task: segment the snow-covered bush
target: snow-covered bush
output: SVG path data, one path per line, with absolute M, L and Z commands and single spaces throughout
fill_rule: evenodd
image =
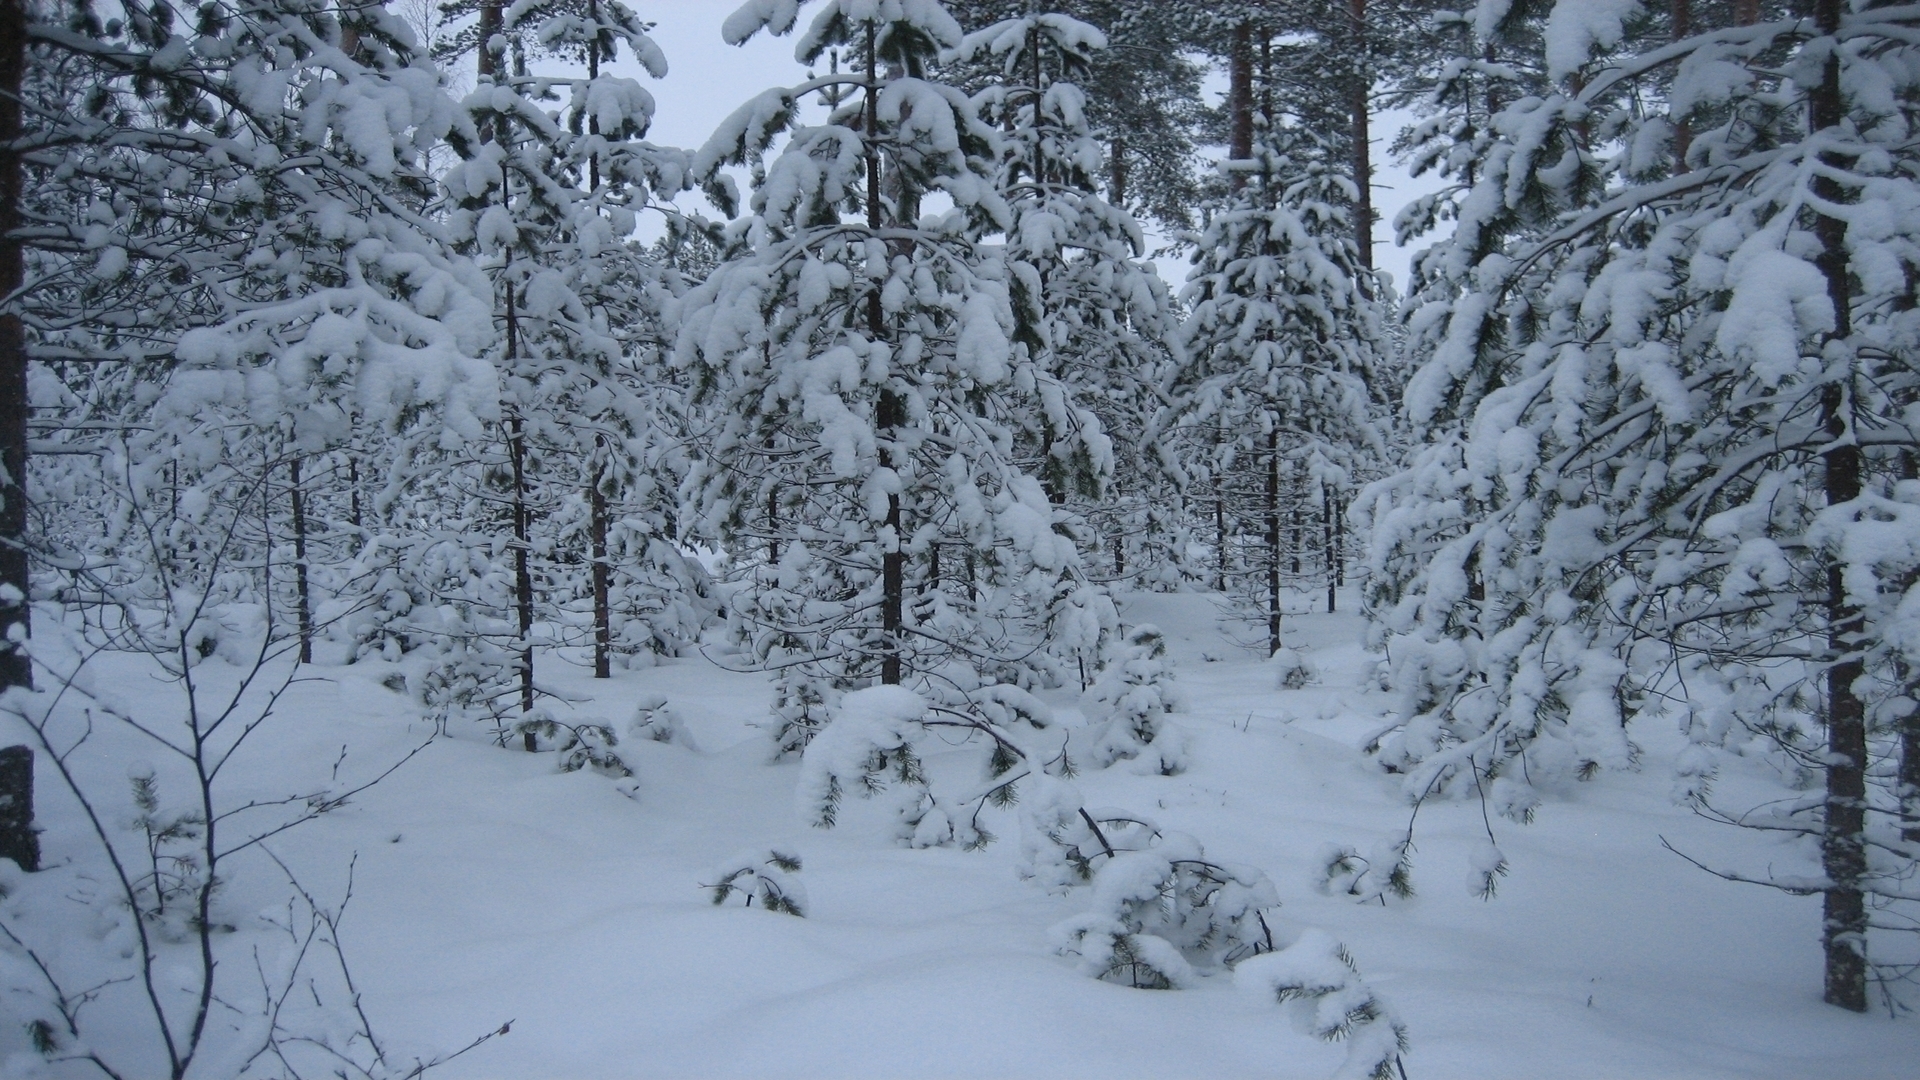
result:
M 1364 981 L 1346 947 L 1322 930 L 1308 929 L 1290 944 L 1243 961 L 1233 969 L 1236 987 L 1285 1006 L 1301 1030 L 1327 1041 L 1345 1040 L 1349 1051 L 1336 1076 L 1340 1080 L 1394 1080 L 1405 1075 L 1399 1058 L 1409 1050 L 1406 1028 L 1394 1010 Z
M 1031 281 L 1001 243 L 1014 218 L 997 184 L 1003 140 L 974 99 L 932 77 L 940 49 L 961 45 L 960 29 L 939 3 L 881 4 L 828 0 L 800 42 L 807 63 L 836 48 L 852 69 L 797 89 L 772 89 L 736 112 L 693 159 L 696 175 L 718 187 L 727 164 L 755 165 L 751 214 L 732 228 L 727 260 L 682 299 L 674 359 L 709 432 L 684 489 L 688 531 L 734 553 L 741 586 L 729 601 L 735 628 L 755 663 L 783 670 L 778 706 L 810 724 L 816 705 L 873 682 L 910 687 L 939 708 L 975 715 L 990 727 L 997 683 L 1026 689 L 1057 678 L 1056 622 L 1073 621 L 1072 649 L 1084 644 L 1085 576 L 1068 517 L 1055 498 L 1109 461 L 1097 419 L 1079 410 L 1047 357 L 1026 291 Z M 726 24 L 728 41 L 793 29 L 799 5 L 748 5 Z M 834 102 L 821 124 L 800 124 L 802 99 L 818 91 Z M 806 736 L 781 722 L 779 741 L 792 745 Z M 951 204 L 923 215 L 922 200 Z
M 1282 648 L 1272 654 L 1267 666 L 1274 676 L 1277 689 L 1300 689 L 1317 681 L 1319 675 L 1310 661 L 1298 651 L 1288 648 Z
M 1184 734 L 1167 723 L 1167 716 L 1179 708 L 1181 700 L 1173 681 L 1173 666 L 1167 659 L 1163 633 L 1153 624 L 1141 624 L 1129 630 L 1092 687 L 1081 698 L 1081 710 L 1091 723 L 1092 744 L 1086 755 L 1095 767 L 1105 767 L 1123 759 L 1135 759 L 1150 771 L 1172 776 L 1187 767 Z
M 628 730 L 631 737 L 691 747 L 692 741 L 684 720 L 669 704 L 668 698 L 663 694 L 643 694 L 636 703 L 634 715 L 629 722 Z
M 807 896 L 803 885 L 793 876 L 802 870 L 801 857 L 787 849 L 771 848 L 745 852 L 715 868 L 709 875 L 714 883 L 701 886 L 711 890 L 714 906 L 724 905 L 732 895 L 742 896 L 745 907 L 752 907 L 757 898 L 763 910 L 803 917 L 807 914 Z
M 615 749 L 619 740 L 611 723 L 595 719 L 561 720 L 548 709 L 536 707 L 531 713 L 520 714 L 512 729 L 529 751 L 558 753 L 557 767 L 565 773 L 591 768 L 605 775 L 624 779 L 632 776 L 632 770 Z

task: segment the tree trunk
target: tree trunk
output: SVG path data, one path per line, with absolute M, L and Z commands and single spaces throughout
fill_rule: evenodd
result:
M 534 662 L 531 634 L 533 618 L 533 590 L 530 562 L 530 515 L 527 499 L 524 428 L 521 416 L 516 412 L 510 417 L 508 446 L 512 477 L 512 517 L 516 610 L 521 647 L 520 662 L 521 712 L 532 712 L 534 701 Z M 509 368 L 518 359 L 519 341 L 515 292 L 510 278 L 505 287 L 506 325 L 506 355 Z M 526 750 L 537 750 L 535 736 L 529 730 L 524 737 Z M 505 178 L 503 166 L 503 191 Z
M 479 44 L 477 50 L 477 73 L 482 81 L 489 81 L 497 70 L 496 58 L 488 46 L 489 40 L 503 30 L 503 5 L 497 0 L 491 0 L 480 6 L 478 25 Z
M 1110 191 L 1109 200 L 1114 206 L 1124 208 L 1128 183 L 1127 145 L 1124 137 L 1116 136 L 1111 139 L 1109 164 L 1110 180 Z
M 291 517 L 294 539 L 297 626 L 299 639 L 298 657 L 300 663 L 311 663 L 313 627 L 307 556 L 307 534 L 304 495 L 302 485 L 300 458 L 295 455 L 289 462 Z
M 1323 491 L 1323 531 L 1325 556 L 1324 569 L 1327 579 L 1327 609 L 1329 613 L 1335 612 L 1337 604 L 1336 581 L 1335 571 L 1333 494 L 1330 488 Z
M 1824 894 L 1825 1001 L 1856 1012 L 1867 1009 L 1866 914 L 1862 881 L 1866 871 L 1865 835 L 1867 741 L 1864 704 L 1853 689 L 1864 670 L 1858 651 L 1863 626 L 1861 612 L 1847 601 L 1841 560 L 1828 554 L 1826 599 L 1828 630 L 1826 795 L 1821 850 L 1827 885 Z M 1847 437 L 1852 399 L 1848 383 L 1829 384 L 1822 397 L 1822 415 L 1833 444 L 1823 455 L 1824 495 L 1828 507 L 1848 503 L 1861 495 L 1863 466 L 1860 448 Z M 1844 219 L 1821 214 L 1813 222 L 1821 250 L 1816 262 L 1826 282 L 1836 321 L 1830 341 L 1851 336 L 1850 271 Z M 1829 51 L 1819 87 L 1810 96 L 1810 128 L 1814 133 L 1838 127 L 1845 117 L 1838 55 Z M 1840 28 L 1843 0 L 1817 0 L 1815 18 L 1822 35 L 1835 36 Z M 1848 201 L 1849 193 L 1837 180 L 1818 174 L 1811 183 L 1815 196 L 1831 205 Z M 1823 164 L 1837 171 L 1848 164 L 1833 155 L 1822 155 Z
M 1224 594 L 1227 589 L 1228 557 L 1227 553 L 1226 492 L 1224 477 L 1216 473 L 1214 480 L 1214 510 L 1216 537 L 1216 589 Z
M 1691 0 L 1671 0 L 1670 6 L 1672 38 L 1676 43 L 1691 35 Z M 1676 174 L 1688 171 L 1686 160 L 1692 139 L 1691 126 L 1685 120 L 1675 120 L 1673 148 Z
M 521 712 L 531 712 L 534 704 L 534 661 L 531 634 L 533 619 L 533 588 L 530 563 L 530 516 L 526 495 L 524 430 L 521 418 L 516 414 L 510 421 L 509 450 L 513 482 L 512 516 L 513 520 L 516 614 L 521 647 L 520 670 Z
M 901 634 L 905 603 L 903 516 L 898 492 L 889 494 L 884 525 L 887 533 L 882 545 L 882 643 L 881 683 L 897 686 L 903 678 Z M 868 228 L 877 233 L 883 226 L 877 106 L 878 91 L 876 30 L 870 22 L 866 31 L 866 87 L 864 111 Z M 881 389 L 876 410 L 881 466 L 891 469 L 898 467 L 894 456 L 901 426 L 905 421 L 905 404 L 890 387 Z M 885 339 L 884 311 L 878 286 L 868 296 L 868 330 L 874 341 Z
M 347 452 L 348 460 L 348 480 L 350 499 L 350 519 L 355 530 L 363 529 L 363 519 L 358 462 L 356 453 L 350 448 Z
M 1233 29 L 1229 57 L 1229 93 L 1228 98 L 1230 129 L 1229 157 L 1233 160 L 1244 161 L 1252 157 L 1252 118 L 1253 110 L 1252 81 L 1251 22 L 1242 22 Z M 1245 186 L 1246 180 L 1244 174 L 1236 172 L 1232 175 L 1231 186 L 1236 192 Z
M 1266 538 L 1268 549 L 1267 613 L 1269 656 L 1275 655 L 1282 648 L 1281 637 L 1282 608 L 1281 604 L 1282 558 L 1280 507 L 1280 460 L 1278 430 L 1274 428 L 1268 432 L 1267 446 L 1269 458 L 1266 479 Z
M 30 659 L 23 648 L 5 643 L 25 639 L 30 633 L 27 482 L 29 400 L 24 326 L 17 309 L 10 305 L 0 313 L 0 615 L 0 687 L 32 687 Z M 24 82 L 27 14 L 25 0 L 0 0 L 0 148 L 12 148 L 24 136 L 20 98 Z M 0 149 L 0 299 L 16 297 L 24 282 L 24 250 L 15 233 L 21 224 L 22 163 L 17 150 Z
M 1759 0 L 1735 0 L 1734 6 L 1736 26 L 1753 26 L 1759 20 L 1760 6 Z
M 34 872 L 39 869 L 40 850 L 37 833 L 33 826 L 33 752 L 23 744 L 0 749 L 0 859 L 13 859 L 23 871 Z
M 594 634 L 594 678 L 610 679 L 611 628 L 610 621 L 610 569 L 608 549 L 609 516 L 607 499 L 603 489 L 604 477 L 597 468 L 590 490 L 590 516 Z
M 1367 0 L 1350 0 L 1351 36 L 1351 62 L 1349 98 L 1352 181 L 1356 190 L 1352 227 L 1361 266 L 1368 270 L 1373 270 L 1373 206 L 1371 197 L 1370 114 L 1371 69 L 1367 51 Z M 1363 294 L 1371 295 L 1372 282 L 1363 275 L 1360 284 Z

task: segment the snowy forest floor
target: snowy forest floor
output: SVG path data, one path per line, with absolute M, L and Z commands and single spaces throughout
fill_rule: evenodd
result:
M 389 780 L 276 845 L 317 892 L 338 891 L 354 859 L 354 899 L 342 932 L 370 1015 L 399 1045 L 452 1049 L 511 1018 L 513 1029 L 434 1073 L 449 1080 L 622 1077 L 1329 1077 L 1343 1052 L 1295 1031 L 1274 1004 L 1240 993 L 1224 975 L 1182 992 L 1140 991 L 1086 979 L 1047 949 L 1046 928 L 1079 908 L 1016 878 L 1017 814 L 990 808 L 986 823 L 1001 839 L 981 852 L 893 847 L 875 806 L 850 800 L 835 830 L 810 829 L 794 807 L 795 764 L 771 765 L 756 722 L 767 714 L 768 681 L 693 656 L 595 682 L 584 669 L 546 658 L 542 681 L 585 700 L 576 711 L 624 723 L 641 694 L 662 693 L 690 724 L 693 746 L 622 740 L 639 785 L 633 799 L 600 774 L 555 772 L 553 756 L 497 750 L 474 731 L 435 741 Z M 1579 784 L 1547 802 L 1533 825 L 1493 824 L 1513 869 L 1490 902 L 1469 893 L 1469 850 L 1485 833 L 1478 804 L 1430 804 L 1419 813 L 1414 899 L 1369 907 L 1315 890 L 1316 858 L 1330 841 L 1366 850 L 1408 820 L 1400 789 L 1357 751 L 1388 703 L 1363 683 L 1374 659 L 1359 646 L 1361 620 L 1299 593 L 1285 638 L 1319 670 L 1318 683 L 1285 691 L 1208 595 L 1128 595 L 1124 620 L 1159 624 L 1178 665 L 1192 765 L 1182 776 L 1139 776 L 1120 766 L 1076 778 L 1089 804 L 1131 807 L 1199 838 L 1213 857 L 1261 866 L 1279 886 L 1288 921 L 1331 931 L 1409 1025 L 1411 1080 L 1462 1077 L 1911 1077 L 1920 1058 L 1920 1021 L 1843 1013 L 1819 1002 L 1818 901 L 1717 880 L 1662 849 L 1661 838 L 1709 862 L 1766 863 L 1772 841 L 1709 823 L 1670 801 L 1667 733 L 1637 730 L 1643 768 Z M 243 763 L 263 790 L 333 762 L 391 759 L 427 734 L 408 698 L 382 685 L 389 665 L 315 666 Z M 708 902 L 707 870 L 738 851 L 776 843 L 798 850 L 812 909 L 804 919 Z M 43 778 L 43 842 L 51 862 L 84 840 L 78 815 Z M 124 657 L 101 671 L 129 696 L 143 678 Z M 1047 695 L 1069 724 L 1077 692 Z

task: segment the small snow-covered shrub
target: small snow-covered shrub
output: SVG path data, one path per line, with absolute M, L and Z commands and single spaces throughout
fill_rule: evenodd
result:
M 817 733 L 805 749 L 798 795 L 803 812 L 816 827 L 833 827 L 848 787 L 868 799 L 891 788 L 898 817 L 897 836 L 915 846 L 933 846 L 951 834 L 951 823 L 935 808 L 915 745 L 925 733 L 919 722 L 927 713 L 926 703 L 919 695 L 898 686 L 878 686 L 846 694 L 831 721 Z
M 1292 649 L 1283 648 L 1274 653 L 1268 661 L 1268 667 L 1274 673 L 1277 689 L 1298 689 L 1318 681 L 1318 674 L 1311 663 L 1300 653 Z
M 713 905 L 720 906 L 736 893 L 744 898 L 744 906 L 752 907 L 756 897 L 764 910 L 786 913 L 798 917 L 804 917 L 807 909 L 807 896 L 803 885 L 792 876 L 802 869 L 802 859 L 793 852 L 777 847 L 762 851 L 748 851 L 720 865 L 712 873 L 713 883 L 701 886 L 711 890 Z
M 1326 1041 L 1347 1040 L 1348 1054 L 1336 1076 L 1342 1080 L 1394 1080 L 1401 1056 L 1408 1050 L 1407 1030 L 1398 1016 L 1362 978 L 1347 948 L 1322 930 L 1308 929 L 1289 945 L 1243 961 L 1234 970 L 1235 985 L 1285 1006 L 1300 1029 Z
M 801 754 L 829 718 L 840 697 L 829 681 L 810 675 L 802 665 L 792 665 L 780 669 L 776 679 L 774 701 L 771 718 L 763 724 L 774 748 L 773 755 L 777 759 Z
M 1363 856 L 1354 848 L 1341 845 L 1327 845 L 1319 856 L 1320 875 L 1316 885 L 1322 892 L 1347 894 L 1362 902 L 1377 901 L 1384 905 L 1389 894 L 1400 900 L 1415 895 L 1411 880 L 1410 840 L 1406 833 L 1377 844 L 1369 855 Z
M 1215 968 L 1273 948 L 1273 935 L 1264 913 L 1280 904 L 1276 888 L 1259 869 L 1211 861 L 1198 841 L 1183 833 L 1164 831 L 1152 822 L 1116 809 L 1086 810 L 1071 784 L 1043 776 L 1030 783 L 1025 805 L 1021 874 L 1061 893 L 1086 884 L 1089 909 L 1054 926 L 1049 935 L 1058 954 L 1074 957 L 1085 974 L 1142 988 L 1170 989 L 1192 984 L 1198 968 Z
M 1049 710 L 1029 693 L 1005 684 L 990 684 L 971 689 L 950 682 L 945 694 L 933 700 L 900 686 L 874 686 L 844 694 L 830 719 L 805 747 L 799 789 L 801 811 L 818 827 L 833 827 L 848 789 L 868 798 L 885 794 L 896 815 L 895 837 L 915 847 L 954 845 L 978 848 L 995 839 L 977 820 L 985 804 L 1012 805 L 1017 783 L 1066 764 L 1059 729 L 1051 727 Z M 921 744 L 938 733 L 940 750 L 971 744 L 981 753 L 979 780 L 969 785 L 933 787 L 922 766 Z
M 667 697 L 657 694 L 647 694 L 642 696 L 636 704 L 635 714 L 628 727 L 629 734 L 634 738 L 691 747 L 692 743 L 683 718 L 669 706 Z
M 614 749 L 619 740 L 610 723 L 591 719 L 573 723 L 560 720 L 544 709 L 537 709 L 514 724 L 513 731 L 523 739 L 530 750 L 555 752 L 559 755 L 557 765 L 562 772 L 571 772 L 591 768 L 606 775 L 621 778 L 632 777 L 632 770 Z
M 1166 659 L 1164 638 L 1156 626 L 1143 623 L 1129 631 L 1095 683 L 1082 697 L 1082 712 L 1095 724 L 1090 760 L 1101 768 L 1123 759 L 1137 759 L 1164 776 L 1182 772 L 1187 764 L 1184 740 L 1166 722 L 1167 716 L 1181 706 L 1170 662 Z

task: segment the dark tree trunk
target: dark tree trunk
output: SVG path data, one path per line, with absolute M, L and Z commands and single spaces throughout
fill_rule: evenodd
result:
M 1325 558 L 1324 569 L 1327 579 L 1327 611 L 1332 614 L 1336 609 L 1337 603 L 1335 565 L 1335 555 L 1333 495 L 1330 488 L 1323 492 L 1323 531 Z
M 525 472 L 525 443 L 522 419 L 516 414 L 510 422 L 509 450 L 513 482 L 512 514 L 513 518 L 516 615 L 521 647 L 520 660 L 520 692 L 522 713 L 532 712 L 534 704 L 534 661 L 531 634 L 533 619 L 533 587 L 530 562 L 530 519 Z
M 1115 207 L 1125 207 L 1128 178 L 1127 145 L 1124 137 L 1116 136 L 1111 139 L 1109 164 L 1110 180 L 1110 191 L 1109 200 Z
M 1228 542 L 1226 513 L 1226 490 L 1224 478 L 1217 473 L 1214 479 L 1214 510 L 1216 537 L 1216 589 L 1223 593 L 1227 591 L 1228 559 L 1227 548 Z
M 903 513 L 898 493 L 889 495 L 884 526 L 890 534 L 882 548 L 882 636 L 881 683 L 896 686 L 903 679 L 901 631 L 904 623 L 905 565 Z M 864 110 L 868 227 L 876 233 L 883 225 L 877 106 L 878 84 L 876 30 L 870 23 L 866 32 L 866 86 Z M 890 387 L 881 390 L 875 416 L 881 446 L 880 455 L 882 467 L 898 468 L 894 457 L 900 433 L 898 429 L 905 421 L 905 404 Z M 878 286 L 868 295 L 868 331 L 875 341 L 885 340 L 884 310 Z
M 40 850 L 37 833 L 33 825 L 33 754 L 29 747 L 18 745 L 0 749 L 0 859 L 13 859 L 24 871 L 33 872 L 39 869 Z
M 29 411 L 26 344 L 23 321 L 12 304 L 0 312 L 0 474 L 0 563 L 0 687 L 32 687 L 30 658 L 22 648 L 5 644 L 17 635 L 23 639 L 30 633 L 27 483 Z M 23 169 L 19 153 L 12 149 L 24 136 L 20 98 L 24 80 L 27 14 L 25 0 L 0 0 L 0 298 L 16 296 L 24 282 L 24 251 L 16 232 L 20 226 Z
M 355 530 L 363 529 L 363 518 L 358 463 L 357 456 L 354 451 L 348 449 L 348 480 L 350 499 L 350 519 Z
M 520 661 L 521 712 L 530 713 L 534 705 L 534 661 L 531 634 L 533 619 L 533 589 L 530 561 L 530 509 L 527 502 L 524 420 L 516 413 L 510 418 L 508 445 L 512 479 L 512 512 L 516 613 L 521 646 Z M 519 340 L 515 291 L 510 279 L 505 289 L 506 311 L 506 346 L 509 365 L 518 359 Z M 526 749 L 536 750 L 536 739 L 530 730 L 524 736 Z
M 610 569 L 608 549 L 609 515 L 607 498 L 603 488 L 604 478 L 597 469 L 590 491 L 590 516 L 594 634 L 594 678 L 610 679 L 611 630 L 610 607 Z
M 1345 587 L 1345 522 L 1346 510 L 1343 500 L 1336 497 L 1333 504 L 1334 514 L 1334 543 L 1333 547 L 1335 584 L 1340 587 Z
M 1370 271 L 1373 267 L 1373 206 L 1371 196 L 1370 125 L 1370 95 L 1372 74 L 1368 56 L 1367 21 L 1367 0 L 1350 0 L 1351 38 L 1351 62 L 1349 100 L 1352 180 L 1356 191 L 1352 228 L 1361 266 Z M 1370 294 L 1373 283 L 1363 276 L 1361 280 L 1361 291 Z
M 297 626 L 299 639 L 298 657 L 300 663 L 311 663 L 313 627 L 307 555 L 307 529 L 300 459 L 296 455 L 289 462 L 291 516 L 294 539 Z
M 1267 613 L 1269 656 L 1273 656 L 1281 649 L 1282 597 L 1282 543 L 1280 509 L 1280 459 L 1278 429 L 1269 430 L 1267 442 L 1268 465 L 1265 483 L 1267 560 Z
M 1250 22 L 1242 22 L 1233 29 L 1229 57 L 1229 91 L 1228 98 L 1230 130 L 1229 158 L 1242 162 L 1252 156 L 1253 79 L 1251 42 L 1252 27 Z M 1235 191 L 1245 186 L 1245 175 L 1235 172 L 1230 184 Z
M 1692 31 L 1691 0 L 1671 0 L 1670 5 L 1672 39 L 1677 42 L 1691 35 Z M 1692 139 L 1691 126 L 1683 120 L 1676 120 L 1673 147 L 1676 172 L 1688 172 L 1686 160 Z
M 1864 704 L 1853 689 L 1864 670 L 1859 654 L 1862 613 L 1847 601 L 1841 562 L 1831 558 L 1827 570 L 1828 651 L 1832 661 L 1827 673 L 1827 768 L 1821 860 L 1828 884 L 1824 892 L 1825 1001 L 1848 1010 L 1865 1011 L 1867 1007 L 1866 911 L 1862 880 L 1866 871 L 1865 835 L 1867 741 Z M 1830 506 L 1848 503 L 1861 495 L 1863 466 L 1860 448 L 1849 439 L 1850 385 L 1831 383 L 1822 398 L 1822 415 L 1833 444 L 1823 455 L 1825 502 Z M 1851 335 L 1850 270 L 1844 219 L 1821 214 L 1813 222 L 1821 250 L 1816 262 L 1825 279 L 1836 318 L 1831 339 L 1845 339 Z M 1845 116 L 1838 55 L 1828 53 L 1821 83 L 1810 97 L 1810 128 L 1814 133 L 1840 126 Z M 1835 36 L 1840 28 L 1843 0 L 1817 0 L 1815 18 L 1821 34 Z M 1849 191 L 1827 175 L 1815 175 L 1812 192 L 1830 205 L 1849 201 Z M 1823 164 L 1838 171 L 1849 164 L 1831 155 L 1823 155 Z
M 503 5 L 495 0 L 480 6 L 478 24 L 479 46 L 477 50 L 477 72 L 482 81 L 490 80 L 497 70 L 496 58 L 489 48 L 488 43 L 492 37 L 500 33 L 503 27 Z

